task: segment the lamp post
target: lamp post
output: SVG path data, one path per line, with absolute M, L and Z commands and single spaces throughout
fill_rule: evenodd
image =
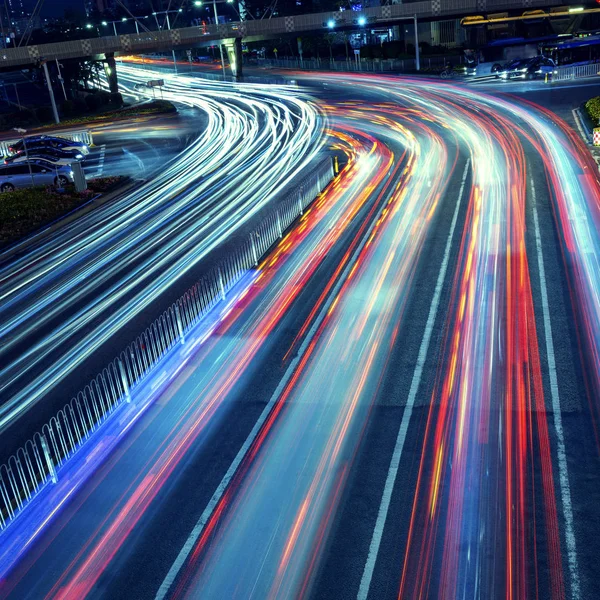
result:
M 226 74 L 225 65 L 222 44 L 219 43 L 219 47 L 222 67 L 223 74 L 224 78 Z M 214 9 L 215 27 L 219 26 L 218 25 L 218 16 L 217 9 L 216 5 L 219 0 L 212 0 L 213 8 Z M 203 0 L 195 0 L 193 4 L 197 7 L 203 6 Z M 234 0 L 224 0 L 228 4 L 232 4 Z
M 167 27 L 170 32 L 171 29 L 169 15 L 169 13 L 180 13 L 184 11 L 181 7 L 180 9 L 171 11 L 156 11 L 152 13 L 155 18 L 158 27 L 160 30 L 160 26 L 158 22 L 158 15 L 162 14 L 166 14 L 166 19 Z M 173 48 L 172 53 L 175 72 L 177 75 L 177 65 L 176 60 L 175 51 Z
M 35 182 L 33 173 L 29 159 L 25 135 L 27 132 L 27 130 L 20 128 L 14 128 L 15 131 L 23 135 L 23 140 L 24 148 L 27 162 L 29 169 L 30 176 L 32 181 L 32 185 L 35 186 Z

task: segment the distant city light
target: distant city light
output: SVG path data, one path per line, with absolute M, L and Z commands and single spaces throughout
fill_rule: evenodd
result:
M 86 28 L 88 29 L 92 29 L 93 27 L 93 25 L 88 23 L 87 25 L 86 23 Z

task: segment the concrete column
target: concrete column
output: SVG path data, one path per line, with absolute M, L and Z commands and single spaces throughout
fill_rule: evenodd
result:
M 105 69 L 109 85 L 110 93 L 116 93 L 119 91 L 118 86 L 118 81 L 116 63 L 114 57 L 114 53 L 107 53 L 105 56 Z
M 225 41 L 225 45 L 228 55 L 231 70 L 234 77 L 239 78 L 242 76 L 242 53 L 241 38 L 235 38 L 233 39 L 229 39 Z

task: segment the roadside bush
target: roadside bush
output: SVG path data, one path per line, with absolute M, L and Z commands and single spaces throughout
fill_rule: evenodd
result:
M 73 101 L 69 100 L 66 100 L 62 103 L 61 108 L 61 113 L 64 115 L 73 115 L 75 111 L 75 106 Z
M 111 94 L 108 92 L 104 91 L 100 91 L 96 94 L 100 99 L 101 104 L 104 105 L 108 105 L 111 99 Z
M 45 123 L 53 119 L 53 112 L 50 106 L 42 106 L 37 108 L 35 113 L 37 118 L 41 123 Z
M 8 121 L 8 126 L 9 128 L 17 126 L 26 125 L 31 125 L 37 121 L 36 117 L 36 113 L 31 109 L 24 109 L 26 110 L 19 111 L 12 114 L 7 117 Z
M 81 114 L 87 111 L 87 105 L 84 99 L 80 98 L 76 98 L 73 102 L 74 108 L 74 114 Z
M 404 49 L 404 44 L 399 41 L 392 41 L 388 42 L 384 42 L 382 46 L 384 57 L 389 59 L 393 59 L 398 58 Z
M 102 103 L 101 99 L 98 95 L 94 94 L 89 94 L 91 95 L 86 96 L 85 101 L 87 108 L 91 111 L 97 111 L 100 107 Z
M 121 94 L 122 93 L 116 92 L 118 93 L 111 93 L 110 96 L 110 104 L 116 107 L 121 107 L 123 104 L 123 98 Z
M 592 98 L 585 103 L 585 109 L 592 122 L 596 127 L 600 122 L 600 96 Z

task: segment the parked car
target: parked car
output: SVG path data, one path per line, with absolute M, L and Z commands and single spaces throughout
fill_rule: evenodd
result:
M 9 146 L 10 153 L 18 153 L 24 151 L 26 143 L 28 152 L 42 148 L 50 148 L 80 153 L 84 155 L 89 154 L 89 149 L 87 145 L 82 142 L 76 141 L 54 136 L 41 135 L 39 136 L 30 136 L 20 140 L 11 146 Z
M 538 56 L 530 59 L 518 59 L 513 61 L 496 71 L 496 76 L 505 80 L 514 79 L 526 79 L 531 80 L 547 73 L 551 74 L 555 68 L 555 64 L 553 60 L 542 56 Z
M 18 188 L 26 188 L 35 185 L 50 185 L 63 186 L 69 183 L 73 182 L 73 172 L 70 166 L 59 166 L 48 163 L 30 161 L 30 163 L 22 163 L 7 165 L 0 165 L 0 192 L 7 192 L 13 191 Z
M 33 159 L 41 159 L 55 165 L 68 165 L 74 162 L 84 160 L 84 155 L 76 151 L 68 151 L 45 147 L 32 149 L 28 147 L 26 152 L 20 152 L 5 158 L 4 164 L 14 164 L 27 161 Z

